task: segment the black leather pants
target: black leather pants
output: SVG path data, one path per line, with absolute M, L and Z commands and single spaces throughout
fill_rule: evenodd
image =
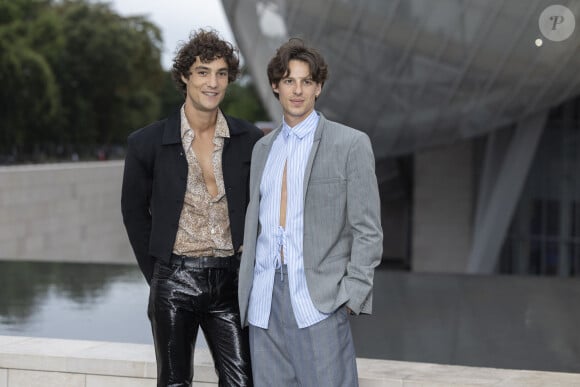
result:
M 192 259 L 174 260 L 169 265 L 158 261 L 151 283 L 148 313 L 152 327 L 157 361 L 158 387 L 174 387 L 191 386 L 193 375 L 193 353 L 198 330 L 200 326 L 204 334 L 214 361 L 219 380 L 219 386 L 252 386 L 252 380 L 247 329 L 241 329 L 237 294 L 238 274 L 237 269 L 191 267 Z

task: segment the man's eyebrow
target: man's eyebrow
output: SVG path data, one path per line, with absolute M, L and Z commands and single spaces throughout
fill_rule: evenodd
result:
M 210 70 L 210 67 L 206 66 L 202 64 L 201 64 L 194 67 L 194 70 L 200 70 L 198 69 L 205 70 Z M 216 70 L 217 71 L 229 71 L 227 66 Z
M 309 80 L 313 80 L 312 74 L 305 77 L 300 78 L 294 77 L 291 76 L 291 75 L 288 75 L 284 76 L 280 79 L 294 79 Z

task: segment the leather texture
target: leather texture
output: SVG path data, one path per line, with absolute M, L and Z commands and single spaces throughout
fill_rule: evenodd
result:
M 192 363 L 196 337 L 201 326 L 213 358 L 220 386 L 252 386 L 251 369 L 249 351 L 248 330 L 241 328 L 237 298 L 238 274 L 236 269 L 199 268 L 194 259 L 173 259 L 168 263 L 157 261 L 151 283 L 148 313 L 151 322 L 156 350 L 158 375 L 158 387 L 172 387 L 191 386 L 193 375 Z

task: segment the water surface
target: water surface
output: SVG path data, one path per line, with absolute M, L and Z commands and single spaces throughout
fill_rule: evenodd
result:
M 146 314 L 148 287 L 137 267 L 132 265 L 28 262 L 2 261 L 0 267 L 0 335 L 13 335 L 58 338 L 140 343 L 152 343 L 149 323 Z
M 489 367 L 568 372 L 579 372 L 580 344 L 580 312 L 577 306 L 580 295 L 580 283 L 575 279 L 504 276 L 433 275 L 379 270 L 375 274 L 373 315 L 351 318 L 351 324 L 358 357 Z M 14 335 L 152 344 L 152 340 L 146 312 L 149 289 L 136 265 L 20 262 L 0 261 L 0 335 Z M 200 333 L 197 346 L 208 347 Z

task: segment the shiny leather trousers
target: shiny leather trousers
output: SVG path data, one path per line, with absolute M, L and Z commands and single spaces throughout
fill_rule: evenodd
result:
M 168 264 L 157 261 L 151 283 L 148 312 L 152 327 L 157 363 L 157 387 L 174 387 L 191 386 L 193 375 L 193 354 L 198 330 L 200 326 L 205 336 L 219 379 L 219 386 L 252 386 L 252 381 L 248 337 L 247 329 L 241 329 L 237 293 L 237 269 L 191 268 L 185 260 Z

